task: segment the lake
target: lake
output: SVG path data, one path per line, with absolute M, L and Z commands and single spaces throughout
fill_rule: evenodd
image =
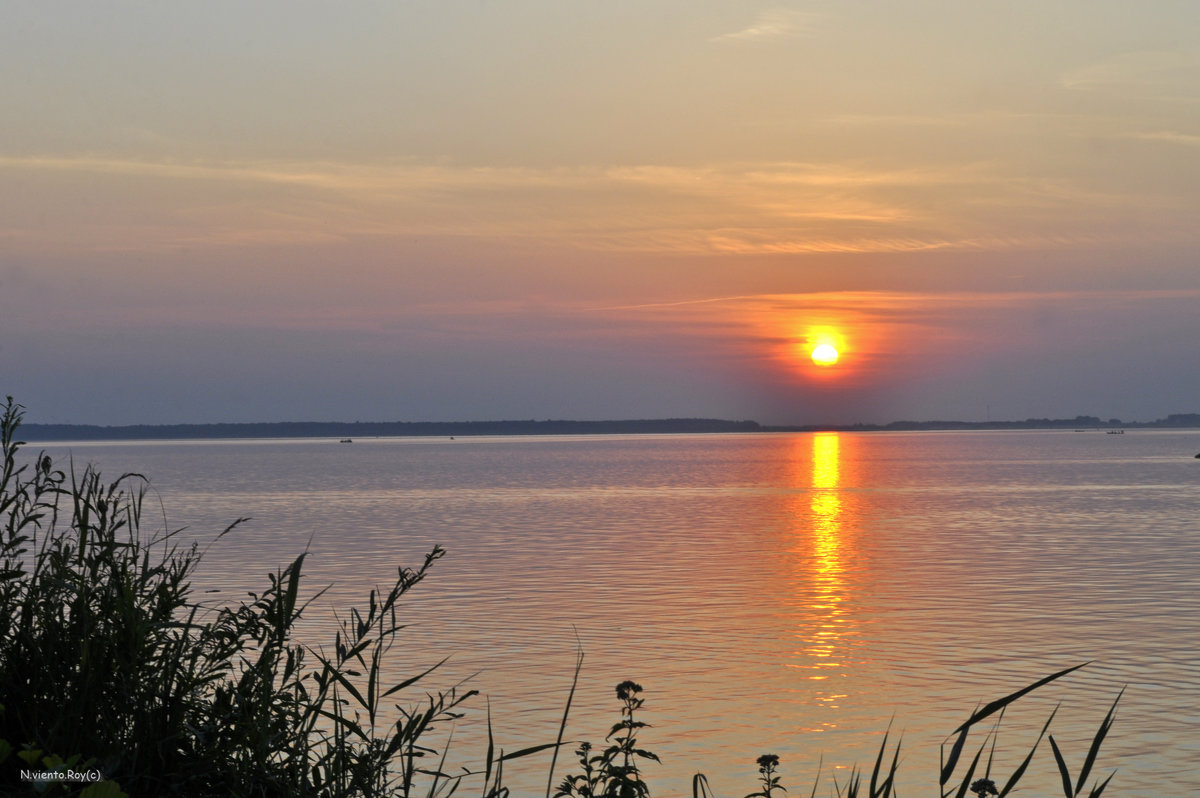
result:
M 720 796 L 742 796 L 756 788 L 756 756 L 777 753 L 788 794 L 808 794 L 818 770 L 844 784 L 850 765 L 870 766 L 886 729 L 902 736 L 901 795 L 936 794 L 939 743 L 978 706 L 1072 664 L 1092 663 L 1015 704 L 1000 727 L 998 754 L 1002 776 L 1018 763 L 1055 705 L 1061 705 L 1050 731 L 1077 772 L 1093 733 L 1122 687 L 1126 690 L 1095 774 L 1117 773 L 1107 794 L 1127 797 L 1200 794 L 1200 444 L 1200 431 L 1131 430 L 1121 436 L 1088 431 L 853 433 L 377 439 L 87 443 L 45 445 L 58 464 L 94 462 L 111 478 L 128 469 L 149 476 L 156 522 L 207 542 L 238 516 L 253 518 L 208 550 L 196 588 L 235 602 L 305 549 L 308 593 L 329 585 L 302 628 L 306 643 L 332 640 L 332 610 L 362 604 L 370 587 L 390 585 L 398 565 L 416 566 L 435 544 L 449 551 L 407 602 L 403 649 L 393 652 L 397 679 L 450 655 L 427 688 L 446 687 L 464 679 L 487 695 L 498 744 L 510 750 L 554 739 L 580 644 L 586 654 L 567 736 L 599 743 L 619 714 L 613 686 L 627 678 L 645 686 L 641 743 L 664 760 L 645 769 L 654 796 L 690 794 L 691 774 L 704 771 Z M 454 732 L 452 764 L 478 766 L 484 753 L 487 706 L 481 696 Z M 1062 794 L 1052 755 L 1045 742 L 1022 784 L 1025 794 Z M 515 795 L 543 794 L 548 756 L 510 771 Z M 575 762 L 565 750 L 557 773 Z

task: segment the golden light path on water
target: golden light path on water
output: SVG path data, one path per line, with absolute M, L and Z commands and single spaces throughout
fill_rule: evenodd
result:
M 813 574 L 818 594 L 812 606 L 813 612 L 821 614 L 820 630 L 810 644 L 809 652 L 817 657 L 827 659 L 835 655 L 837 638 L 846 619 L 843 608 L 841 547 L 843 531 L 841 522 L 842 498 L 839 492 L 839 439 L 836 433 L 816 434 L 812 439 L 812 480 L 813 494 L 811 499 L 813 552 L 816 564 Z M 836 666 L 837 662 L 828 662 L 829 666 Z
M 789 552 L 794 572 L 791 581 L 805 607 L 796 617 L 804 622 L 794 633 L 801 644 L 788 667 L 807 672 L 806 680 L 829 683 L 812 691 L 811 698 L 829 709 L 837 709 L 839 700 L 846 698 L 835 677 L 846 665 L 840 643 L 845 636 L 853 632 L 856 621 L 847 606 L 847 560 L 853 557 L 852 542 L 853 531 L 846 522 L 848 495 L 842 489 L 842 437 L 834 431 L 794 438 L 789 463 L 794 491 L 789 512 L 793 545 Z M 836 721 L 826 718 L 814 730 L 837 728 Z

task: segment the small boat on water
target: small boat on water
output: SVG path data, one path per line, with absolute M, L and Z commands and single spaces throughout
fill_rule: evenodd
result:
M 1119 429 L 1117 430 L 1107 430 L 1106 433 L 1110 435 L 1117 435 L 1124 434 L 1124 429 Z
M 339 441 L 341 443 L 351 443 L 354 441 L 350 438 L 344 438 Z

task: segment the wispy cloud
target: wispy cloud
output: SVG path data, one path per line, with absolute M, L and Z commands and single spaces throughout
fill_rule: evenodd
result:
M 1165 131 L 1139 133 L 1130 135 L 1129 138 L 1147 141 L 1157 141 L 1191 147 L 1200 147 L 1200 135 L 1190 134 L 1174 131 Z
M 1137 93 L 1140 97 L 1185 102 L 1200 102 L 1200 52 L 1190 51 L 1144 51 L 1123 53 L 1105 60 L 1069 71 L 1059 81 L 1064 88 L 1077 91 L 1099 91 L 1123 93 Z
M 637 321 L 712 339 L 706 349 L 751 357 L 764 356 L 793 369 L 822 333 L 839 338 L 854 356 L 855 368 L 867 371 L 883 369 L 909 373 L 930 361 L 933 351 L 969 351 L 984 339 L 989 350 L 1025 345 L 1053 334 L 1118 338 L 1128 333 L 1122 329 L 1103 329 L 1100 321 L 1081 321 L 1085 317 L 1113 318 L 1128 314 L 1179 313 L 1200 298 L 1200 290 L 1099 291 L 1098 290 L 1034 292 L 968 292 L 842 291 L 761 294 L 697 298 L 591 309 L 618 324 Z M 995 340 L 999 329 L 1005 330 L 1004 343 Z
M 713 42 L 741 42 L 780 39 L 812 34 L 821 17 L 818 13 L 781 8 L 775 8 L 762 11 L 751 25 L 740 30 L 714 37 Z
M 873 168 L 867 163 L 807 162 L 732 162 L 690 166 L 640 165 L 572 168 L 480 167 L 401 161 L 382 164 L 262 161 L 231 162 L 122 160 L 117 158 L 0 156 L 0 171 L 22 171 L 30 181 L 40 172 L 61 175 L 93 190 L 99 175 L 113 201 L 101 209 L 84 201 L 55 208 L 54 225 L 34 224 L 37 207 L 28 207 L 29 219 L 12 217 L 0 224 L 0 236 L 15 246 L 153 251 L 173 247 L 230 246 L 335 242 L 349 238 L 450 237 L 506 241 L 515 246 L 583 248 L 597 251 L 725 254 L 853 253 L 1058 247 L 1096 241 L 1097 228 L 1078 224 L 1082 208 L 1108 213 L 1125 202 L 1062 181 L 1013 175 L 990 163 Z

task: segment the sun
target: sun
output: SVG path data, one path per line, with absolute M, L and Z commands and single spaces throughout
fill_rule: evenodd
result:
M 822 343 L 815 347 L 811 353 L 811 358 L 813 363 L 819 366 L 831 366 L 837 363 L 839 356 L 837 349 L 829 343 Z

